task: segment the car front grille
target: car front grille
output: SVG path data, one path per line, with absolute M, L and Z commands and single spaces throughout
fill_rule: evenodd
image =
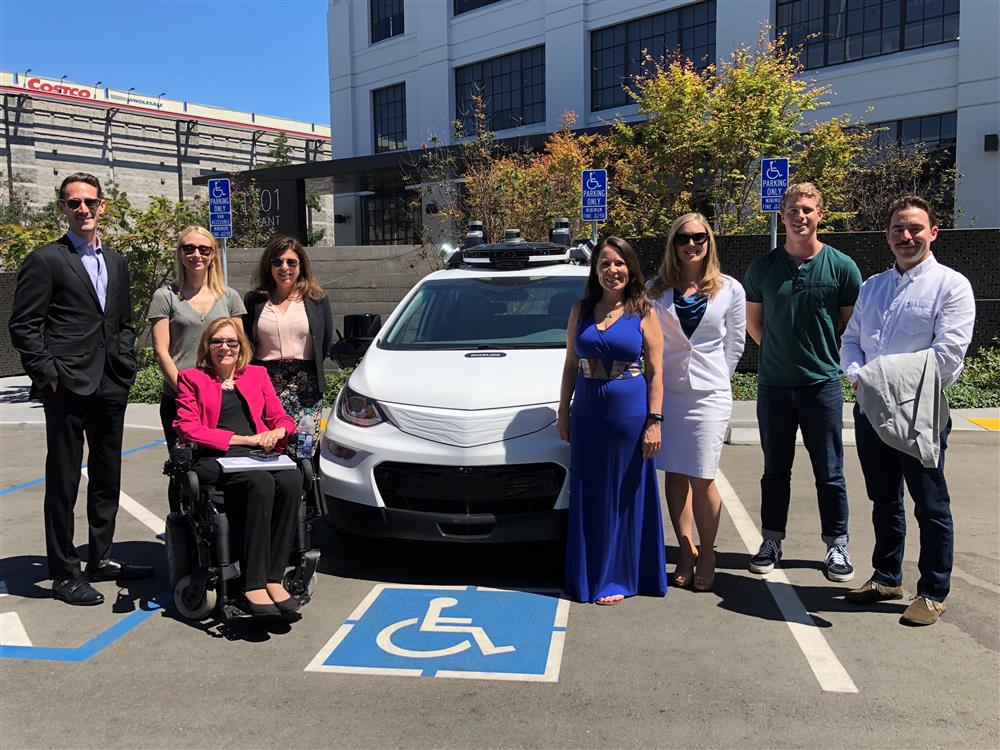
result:
M 434 466 L 396 462 L 384 462 L 374 468 L 376 484 L 386 506 L 390 508 L 426 512 L 466 515 L 488 514 L 499 515 L 548 511 L 554 508 L 566 475 L 565 468 L 555 463 L 544 463 L 486 466 Z

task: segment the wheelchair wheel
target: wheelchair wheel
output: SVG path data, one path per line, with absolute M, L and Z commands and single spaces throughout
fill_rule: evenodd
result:
M 192 585 L 190 576 L 185 576 L 179 580 L 174 588 L 174 603 L 179 613 L 187 619 L 199 621 L 204 619 L 214 610 L 217 600 L 217 591 L 206 589 L 200 593 Z
M 297 596 L 303 592 L 294 589 L 299 588 L 294 585 L 294 575 L 296 568 L 289 565 L 286 569 L 283 584 L 284 588 L 290 593 Z M 310 599 L 316 589 L 318 576 L 314 573 L 309 579 L 305 587 L 305 593 Z

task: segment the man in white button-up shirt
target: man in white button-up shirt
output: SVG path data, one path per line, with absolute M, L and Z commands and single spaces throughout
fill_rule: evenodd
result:
M 958 380 L 974 327 L 975 303 L 971 285 L 963 275 L 937 262 L 930 249 L 938 234 L 933 208 L 924 199 L 911 195 L 897 200 L 890 208 L 887 239 L 896 261 L 893 267 L 866 280 L 842 340 L 841 365 L 856 387 L 858 370 L 882 355 L 919 352 L 930 349 L 935 353 L 942 389 Z M 872 508 L 875 543 L 872 560 L 874 572 L 869 582 L 845 595 L 848 600 L 862 604 L 902 598 L 902 564 L 905 536 L 904 479 L 915 504 L 915 513 L 920 529 L 919 577 L 917 595 L 901 616 L 903 624 L 924 625 L 935 623 L 945 608 L 944 601 L 949 592 L 953 552 L 953 528 L 948 491 L 943 472 L 947 437 L 951 426 L 950 420 L 940 435 L 940 452 L 937 466 L 925 468 L 917 458 L 888 446 L 881 440 L 869 420 L 855 404 L 854 412 L 857 447 Z

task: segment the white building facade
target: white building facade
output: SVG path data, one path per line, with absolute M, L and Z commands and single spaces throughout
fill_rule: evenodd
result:
M 901 142 L 924 141 L 930 148 L 952 149 L 961 178 L 956 195 L 958 226 L 1000 226 L 1000 157 L 996 142 L 1000 126 L 1000 56 L 996 51 L 1000 4 L 997 0 L 635 0 L 330 0 L 328 12 L 333 163 L 355 170 L 355 180 L 334 180 L 338 236 L 357 245 L 418 239 L 405 211 L 401 185 L 393 183 L 386 154 L 420 149 L 424 143 L 452 143 L 452 122 L 467 114 L 470 91 L 484 91 L 490 127 L 501 138 L 543 136 L 560 128 L 565 112 L 576 113 L 576 128 L 600 127 L 620 115 L 630 120 L 638 115 L 621 90 L 622 75 L 633 72 L 642 48 L 654 54 L 678 48 L 698 64 L 714 63 L 741 46 L 753 44 L 765 22 L 797 41 L 806 40 L 806 75 L 834 88 L 829 106 L 815 113 L 822 120 L 843 112 L 884 126 Z

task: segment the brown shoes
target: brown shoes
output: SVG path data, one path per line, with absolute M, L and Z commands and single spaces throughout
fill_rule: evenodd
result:
M 904 592 L 902 586 L 889 586 L 878 582 L 871 578 L 859 588 L 849 590 L 845 595 L 846 600 L 856 604 L 872 604 L 881 601 L 903 599 Z
M 922 596 L 912 597 L 912 601 L 900 617 L 900 623 L 913 626 L 922 626 L 934 624 L 946 608 L 945 603 L 932 600 Z

